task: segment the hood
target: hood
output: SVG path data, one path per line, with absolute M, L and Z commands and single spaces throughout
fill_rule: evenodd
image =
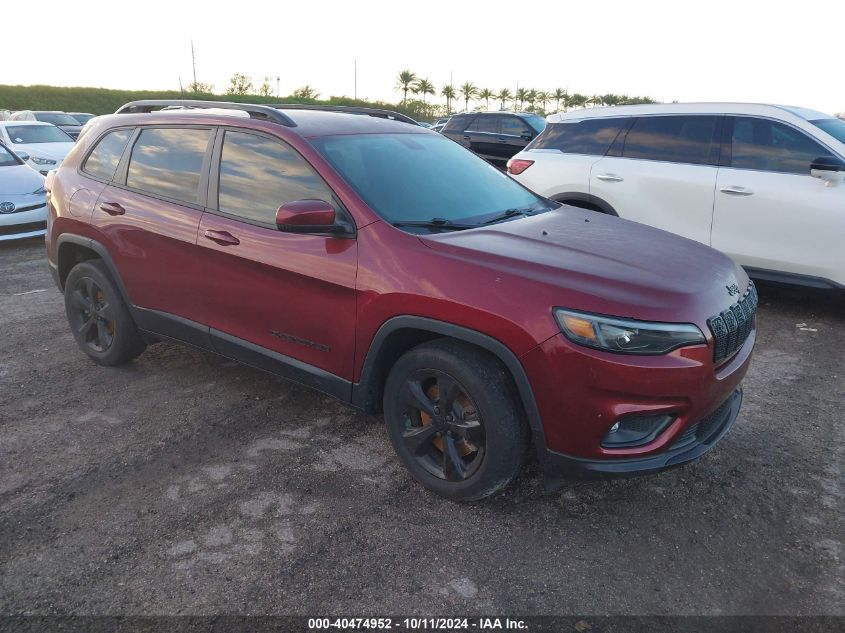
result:
M 0 197 L 5 195 L 12 196 L 27 194 L 31 193 L 35 191 L 44 184 L 44 177 L 33 169 L 26 165 L 17 165 L 13 166 L 0 167 Z
M 550 305 L 635 319 L 674 322 L 692 322 L 706 329 L 706 319 L 727 308 L 738 299 L 727 288 L 735 283 L 743 292 L 749 282 L 745 272 L 725 255 L 700 243 L 644 225 L 580 208 L 564 206 L 550 212 L 500 223 L 489 227 L 420 237 L 424 244 L 445 254 L 479 265 L 494 268 L 498 275 L 509 276 L 518 290 L 548 297 Z
M 58 161 L 62 161 L 74 146 L 74 142 L 57 142 L 53 143 L 27 143 L 10 145 L 13 151 L 20 150 L 26 151 L 31 156 L 54 159 Z

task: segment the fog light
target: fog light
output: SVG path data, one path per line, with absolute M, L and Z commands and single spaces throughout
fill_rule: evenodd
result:
M 651 442 L 675 420 L 674 416 L 663 414 L 657 415 L 635 415 L 622 418 L 613 425 L 603 439 L 601 445 L 605 448 L 627 448 L 645 445 Z

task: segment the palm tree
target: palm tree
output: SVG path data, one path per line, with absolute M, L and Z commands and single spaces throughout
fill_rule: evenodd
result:
M 526 94 L 526 100 L 529 102 L 531 111 L 534 111 L 535 107 L 535 103 L 538 97 L 538 91 L 534 89 L 530 89 Z
M 545 112 L 547 103 L 552 99 L 549 93 L 545 91 L 541 91 L 537 93 L 537 99 L 542 107 L 543 111 Z
M 565 100 L 568 95 L 565 89 L 557 88 L 554 93 L 550 95 L 556 102 L 556 111 L 560 111 L 560 104 L 561 100 Z
M 515 98 L 519 103 L 519 110 L 523 110 L 523 106 L 528 94 L 528 90 L 524 88 L 517 88 Z
M 470 100 L 475 98 L 478 94 L 478 88 L 471 82 L 466 82 L 460 86 L 459 91 L 461 95 L 465 100 L 465 110 L 468 111 L 468 104 Z
M 595 106 L 599 106 L 603 105 L 602 97 L 599 95 L 593 95 L 593 96 L 587 99 L 586 103 L 595 107 Z
M 425 103 L 426 95 L 436 95 L 436 90 L 434 84 L 427 79 L 417 79 L 411 90 L 416 94 L 421 94 L 422 96 L 423 103 Z
M 509 89 L 505 88 L 500 90 L 498 94 L 494 95 L 496 99 L 501 102 L 501 110 L 506 110 L 506 102 L 510 101 L 513 97 Z
M 585 95 L 578 93 L 574 93 L 570 98 L 570 102 L 571 106 L 577 108 L 586 106 L 588 99 Z
M 454 87 L 450 85 L 447 85 L 442 88 L 441 95 L 445 97 L 447 101 L 447 114 L 451 114 L 451 101 L 457 97 Z
M 489 104 L 490 98 L 496 97 L 495 94 L 490 88 L 486 88 L 481 90 L 478 94 L 479 99 L 485 100 L 487 110 L 489 110 Z
M 396 89 L 403 91 L 403 102 L 407 103 L 407 94 L 416 80 L 416 75 L 407 69 L 400 72 L 397 78 Z

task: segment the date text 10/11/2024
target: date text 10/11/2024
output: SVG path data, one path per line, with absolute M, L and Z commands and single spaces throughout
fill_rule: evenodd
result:
M 367 618 L 308 618 L 308 631 L 333 630 L 368 630 L 372 631 L 403 630 L 414 631 L 425 630 L 448 631 L 473 630 L 525 630 L 529 628 L 524 620 L 518 619 L 492 617 L 464 618 L 411 617 L 407 618 Z

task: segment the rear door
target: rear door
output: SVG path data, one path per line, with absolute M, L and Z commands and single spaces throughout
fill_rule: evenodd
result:
M 112 182 L 102 191 L 90 221 L 102 234 L 102 239 L 117 267 L 132 303 L 142 309 L 138 315 L 141 328 L 166 335 L 170 333 L 175 317 L 202 324 L 204 317 L 197 292 L 197 281 L 206 274 L 199 266 L 196 239 L 207 191 L 207 169 L 210 159 L 213 135 L 213 128 L 198 126 L 152 126 L 138 128 Z M 186 331 L 179 336 L 193 343 L 205 346 L 207 338 L 199 326 L 183 323 Z
M 763 118 L 737 116 L 729 119 L 725 156 L 718 175 L 713 225 L 713 246 L 731 256 L 742 265 L 760 269 L 787 272 L 831 279 L 845 268 L 843 249 L 845 242 L 845 185 L 825 186 L 825 182 L 810 175 L 810 163 L 817 158 L 835 156 L 834 152 L 799 129 L 785 123 Z
M 276 361 L 289 364 L 291 359 L 350 380 L 354 354 L 355 308 L 355 282 L 357 266 L 357 243 L 355 239 L 279 232 L 275 224 L 276 209 L 284 203 L 302 199 L 321 199 L 333 205 L 339 215 L 347 213 L 324 181 L 296 150 L 276 137 L 232 128 L 219 131 L 211 171 L 208 208 L 199 225 L 199 251 L 195 263 L 203 272 L 196 286 L 196 299 L 211 330 L 216 350 L 224 354 L 260 367 Z
M 613 207 L 620 217 L 650 225 L 709 245 L 720 142 L 720 131 L 723 117 L 716 115 L 660 115 L 637 117 L 626 134 L 620 136 L 607 156 L 593 165 L 590 174 L 590 194 L 603 200 Z
M 524 120 L 519 117 L 511 115 L 504 114 L 502 115 L 497 115 L 501 120 L 496 156 L 501 160 L 506 161 L 526 147 L 529 142 L 533 139 L 536 133 Z

